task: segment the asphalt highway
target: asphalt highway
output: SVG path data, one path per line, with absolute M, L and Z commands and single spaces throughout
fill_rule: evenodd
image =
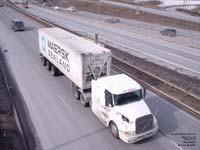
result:
M 113 138 L 111 134 L 92 113 L 89 108 L 83 108 L 80 103 L 81 102 L 75 100 L 72 93 L 72 88 L 70 80 L 63 76 L 57 77 L 53 77 L 47 69 L 40 64 L 38 42 L 38 28 L 41 28 L 42 26 L 26 17 L 7 7 L 0 8 L 0 45 L 3 50 L 8 50 L 5 54 L 14 77 L 22 94 L 25 103 L 29 111 L 28 113 L 32 122 L 35 133 L 35 137 L 39 140 L 37 149 L 52 150 L 77 150 L 81 149 L 86 150 L 117 150 L 167 150 L 196 150 L 200 149 L 200 120 L 194 117 L 151 92 L 148 92 L 146 102 L 152 111 L 158 119 L 160 128 L 158 133 L 153 137 L 144 141 L 134 144 L 126 144 L 119 140 Z M 10 20 L 13 18 L 18 18 L 24 21 L 26 28 L 26 32 L 14 32 L 10 27 Z M 183 143 L 182 135 L 190 133 L 195 136 L 195 146 L 177 146 Z M 110 35 L 112 30 L 106 30 Z M 151 42 L 150 45 L 154 45 Z
M 172 12 L 164 10 L 159 10 L 150 8 L 140 7 L 140 11 L 150 13 L 157 15 L 159 15 L 172 18 L 177 19 L 178 19 L 182 20 L 196 23 L 200 23 L 200 18 L 195 16 L 191 16 L 186 14 L 175 11 Z M 132 9 L 137 10 L 137 6 L 133 5 L 120 2 L 116 2 L 107 0 L 100 0 L 102 3 L 107 4 L 111 4 L 117 6 L 128 8 Z
M 200 50 L 195 48 L 188 47 L 180 44 L 177 44 L 154 38 L 131 32 L 126 31 L 118 28 L 114 28 L 112 25 L 99 23 L 98 21 L 94 20 L 89 20 L 83 17 L 78 17 L 50 9 L 46 9 L 35 5 L 30 5 L 30 7 L 27 11 L 35 15 L 62 26 L 68 28 L 81 32 L 85 32 L 85 34 L 93 34 L 98 33 L 100 38 L 103 38 L 105 42 L 110 43 L 115 46 L 122 47 L 127 49 L 126 51 L 132 54 L 149 60 L 161 65 L 177 70 L 182 71 L 182 73 L 188 74 L 192 76 L 196 76 L 200 78 Z

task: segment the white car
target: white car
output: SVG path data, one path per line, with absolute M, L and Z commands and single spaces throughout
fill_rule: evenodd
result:
M 66 10 L 72 12 L 76 12 L 78 10 L 73 6 L 68 7 Z
M 59 6 L 55 6 L 54 8 L 55 10 L 59 10 L 60 9 Z

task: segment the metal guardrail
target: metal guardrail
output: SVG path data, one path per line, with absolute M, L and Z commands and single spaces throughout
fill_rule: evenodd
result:
M 113 64 L 112 65 L 112 66 L 121 72 L 122 72 L 128 75 L 136 80 L 153 91 L 164 96 L 165 97 L 169 98 L 172 102 L 177 104 L 179 106 L 185 110 L 186 110 L 195 116 L 199 118 L 200 118 L 200 111 L 198 111 L 188 105 L 187 105 L 180 101 L 174 96 L 167 94 L 161 90 L 157 88 L 156 87 L 156 86 L 150 84 L 141 79 L 125 70 L 122 68 Z M 200 100 L 200 98 L 174 85 L 162 79 L 157 77 L 158 76 L 153 75 L 150 73 L 135 66 L 134 66 L 127 62 L 117 57 L 113 56 L 111 56 L 115 59 L 119 61 L 119 62 L 124 64 L 130 67 L 131 68 L 135 68 L 133 69 L 143 73 L 147 75 L 151 78 L 151 77 L 157 80 L 158 81 L 162 82 L 167 85 L 184 93 L 187 95 L 188 95 L 195 98 L 195 99 Z
M 30 18 L 43 25 L 47 27 L 59 27 L 63 29 L 73 33 L 80 36 L 90 39 L 94 40 L 95 39 L 95 35 L 84 31 L 82 30 L 78 30 L 72 27 L 66 28 L 60 25 L 50 22 L 49 21 L 34 15 L 16 6 L 11 4 L 12 3 L 7 3 L 8 6 L 24 14 Z M 159 90 L 152 86 L 147 83 L 143 83 L 145 82 L 141 80 L 138 80 L 142 83 L 147 86 L 151 89 L 173 100 L 176 104 L 180 106 L 184 109 L 188 111 L 197 117 L 200 118 L 200 112 L 181 102 L 176 99 L 176 98 L 169 95 L 168 95 L 162 91 Z M 135 67 L 131 66 L 134 68 L 139 70 L 152 77 L 169 85 L 174 88 L 178 89 L 178 90 L 188 94 L 196 99 L 200 100 L 200 98 L 193 94 L 188 92 L 185 90 L 180 88 L 175 85 L 164 80 L 152 74 L 134 66 Z M 99 42 L 105 45 L 109 44 L 110 47 L 112 47 L 114 43 L 116 45 L 114 46 L 125 47 L 123 46 L 107 39 L 100 37 L 99 40 Z M 114 58 L 119 60 L 123 63 L 125 63 L 129 65 L 131 65 L 121 59 L 113 56 Z M 129 74 L 129 73 L 122 70 L 120 71 L 124 72 L 134 78 L 133 75 Z M 131 48 L 127 47 L 126 48 L 130 49 Z

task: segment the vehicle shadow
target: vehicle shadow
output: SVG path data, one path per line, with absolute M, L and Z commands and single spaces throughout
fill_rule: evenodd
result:
M 149 107 L 152 113 L 154 114 L 158 121 L 159 129 L 157 134 L 151 138 L 148 139 L 137 143 L 146 142 L 148 142 L 164 136 L 169 137 L 173 132 L 179 128 L 179 127 L 175 113 L 177 112 L 176 108 L 171 106 L 170 102 L 168 102 L 162 98 L 153 94 L 150 92 L 148 92 L 145 101 Z
M 25 31 L 32 31 L 36 29 L 33 27 L 25 27 Z

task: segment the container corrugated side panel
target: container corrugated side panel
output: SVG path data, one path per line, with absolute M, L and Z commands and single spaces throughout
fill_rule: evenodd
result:
M 59 68 L 62 73 L 78 86 L 81 88 L 83 88 L 83 76 L 82 72 L 83 67 L 82 60 L 82 56 L 78 51 L 70 49 L 65 43 L 61 43 L 60 44 L 59 39 L 56 39 L 52 36 L 41 30 L 40 28 L 39 33 L 39 44 L 40 52 L 53 64 L 58 68 Z M 60 55 L 56 54 L 53 50 L 48 47 L 48 41 L 52 41 L 53 42 L 57 45 L 64 49 L 65 49 L 66 53 L 68 53 L 67 58 L 67 60 L 63 59 Z M 63 67 L 67 65 L 67 69 L 66 67 Z M 57 61 L 57 60 L 61 60 L 62 61 Z M 53 58 L 57 57 L 56 58 L 56 59 Z M 64 64 L 66 65 L 63 65 Z

